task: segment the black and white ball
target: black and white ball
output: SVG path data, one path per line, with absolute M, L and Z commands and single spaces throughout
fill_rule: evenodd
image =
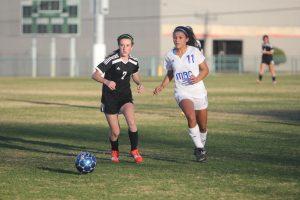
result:
M 83 174 L 90 173 L 95 169 L 96 165 L 96 157 L 92 154 L 88 152 L 82 152 L 78 154 L 75 161 L 75 166 L 80 173 L 85 173 Z

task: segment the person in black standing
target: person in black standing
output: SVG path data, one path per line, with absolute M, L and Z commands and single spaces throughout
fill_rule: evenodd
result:
M 111 158 L 112 162 L 117 163 L 119 162 L 118 138 L 120 133 L 120 127 L 118 117 L 119 114 L 123 114 L 126 120 L 128 127 L 128 133 L 131 145 L 131 155 L 134 159 L 136 163 L 141 163 L 143 159 L 138 150 L 138 132 L 134 116 L 134 107 L 130 83 L 131 78 L 137 86 L 138 93 L 142 93 L 145 89 L 141 83 L 139 72 L 139 65 L 137 59 L 133 58 L 130 53 L 131 53 L 133 47 L 134 41 L 133 37 L 129 34 L 122 34 L 117 39 L 119 48 L 111 54 L 107 56 L 105 60 L 98 65 L 93 72 L 92 77 L 94 80 L 103 84 L 101 103 L 102 101 L 101 109 L 105 114 L 108 123 L 110 128 L 110 132 L 109 137 L 111 145 Z
M 274 51 L 272 46 L 269 41 L 269 37 L 268 35 L 264 35 L 263 37 L 262 52 L 262 60 L 260 65 L 259 74 L 257 81 L 257 83 L 260 83 L 262 80 L 264 74 L 265 66 L 267 65 L 269 68 L 270 74 L 271 72 L 272 80 L 273 84 L 276 84 L 276 77 L 274 63 L 273 59 L 273 55 Z

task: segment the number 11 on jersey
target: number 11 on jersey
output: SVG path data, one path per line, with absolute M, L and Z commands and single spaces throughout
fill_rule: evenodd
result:
M 194 55 L 193 54 L 191 55 L 187 55 L 188 61 L 190 64 L 192 59 L 192 63 L 194 63 Z

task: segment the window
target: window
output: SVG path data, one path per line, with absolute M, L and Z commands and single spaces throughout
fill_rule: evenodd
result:
M 32 7 L 30 6 L 23 6 L 23 17 L 26 18 L 31 17 L 32 11 Z
M 55 33 L 62 33 L 62 25 L 58 25 L 56 24 L 57 25 L 52 25 L 52 32 Z
M 213 41 L 213 54 L 216 55 L 241 55 L 242 53 L 242 41 L 236 40 L 217 40 Z
M 38 33 L 47 33 L 48 32 L 47 29 L 47 25 L 38 25 Z
M 73 25 L 68 25 L 68 33 L 77 33 L 77 25 L 71 24 Z
M 25 33 L 32 33 L 32 25 L 26 24 L 24 26 L 23 24 L 23 28 L 22 32 Z
M 72 17 L 77 17 L 77 6 L 69 6 L 69 10 L 68 8 L 69 12 L 69 16 Z
M 48 2 L 42 1 L 40 4 L 40 9 L 43 10 L 49 10 L 50 7 L 48 3 L 50 2 Z
M 238 40 L 214 40 L 213 43 L 213 50 L 215 70 L 218 72 L 239 72 L 243 70 L 242 49 L 243 45 L 242 41 Z
M 59 1 L 53 1 L 49 4 L 51 4 L 51 10 L 59 10 Z
M 41 1 L 40 4 L 40 10 L 44 11 L 53 10 L 59 10 L 60 6 L 59 5 L 59 0 L 54 0 L 50 1 Z

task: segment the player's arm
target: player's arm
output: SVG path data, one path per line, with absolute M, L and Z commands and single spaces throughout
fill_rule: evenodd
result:
M 139 72 L 137 72 L 132 75 L 132 79 L 135 83 L 137 85 L 137 89 L 138 93 L 140 93 L 144 92 L 144 87 L 141 82 L 141 78 L 140 77 Z
M 113 81 L 108 80 L 104 78 L 104 73 L 111 67 L 111 63 L 110 62 L 106 62 L 104 61 L 97 66 L 92 74 L 92 79 L 107 86 L 108 87 L 112 90 L 115 90 L 116 88 L 116 83 Z
M 206 62 L 204 60 L 203 62 L 199 64 L 199 69 L 201 72 L 198 76 L 194 76 L 192 75 L 190 79 L 193 84 L 194 84 L 204 79 L 206 78 L 204 77 L 207 77 L 209 73 L 209 69 Z
M 270 51 L 264 51 L 264 54 L 271 55 L 273 55 L 274 51 L 272 48 Z
M 265 54 L 269 55 L 273 55 L 274 51 L 273 47 L 271 45 L 271 49 L 268 51 L 264 49 L 263 49 L 262 53 Z
M 268 51 L 267 50 L 263 50 L 262 53 L 268 55 L 272 55 L 274 52 L 273 48 L 272 50 Z
M 169 83 L 173 78 L 173 70 L 168 70 L 166 75 L 163 80 L 161 84 L 154 89 L 153 94 L 156 95 L 162 91 Z

